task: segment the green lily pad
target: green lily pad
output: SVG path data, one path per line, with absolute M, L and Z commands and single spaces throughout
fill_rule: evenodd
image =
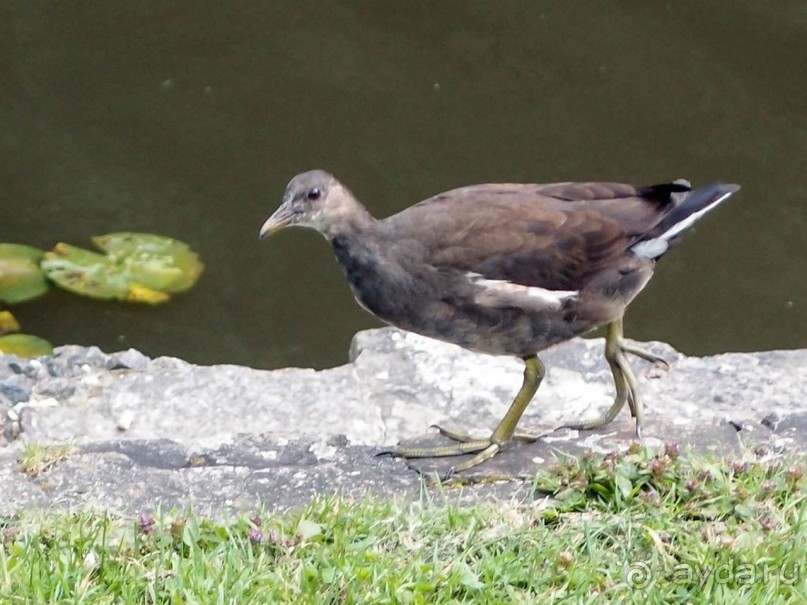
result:
M 9 304 L 13 304 L 38 297 L 47 292 L 49 286 L 39 263 L 45 253 L 41 250 L 28 246 L 18 244 L 0 243 L 0 301 Z
M 125 265 L 133 282 L 160 292 L 174 293 L 186 290 L 195 284 L 203 269 L 203 265 L 196 254 L 183 242 L 171 238 L 150 234 L 122 232 L 93 237 L 93 243 L 115 261 Z
M 101 254 L 62 243 L 56 245 L 53 251 L 46 253 L 41 265 L 47 276 L 61 287 L 76 293 L 100 299 L 115 299 L 133 302 L 160 303 L 169 299 L 168 294 L 188 289 L 195 283 L 202 271 L 203 265 L 196 255 L 183 242 L 156 235 L 132 233 L 116 233 L 93 237 L 93 242 L 107 254 Z
M 59 242 L 52 251 L 46 253 L 41 265 L 47 276 L 62 288 L 77 293 L 100 299 L 118 299 L 125 300 L 129 286 L 129 279 L 108 256 Z
M 44 339 L 32 335 L 24 334 L 9 334 L 0 336 L 0 352 L 28 358 L 51 354 L 53 350 L 53 346 Z

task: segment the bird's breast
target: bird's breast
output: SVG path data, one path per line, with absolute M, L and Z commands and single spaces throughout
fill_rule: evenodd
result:
M 358 303 L 365 309 L 388 323 L 396 325 L 397 317 L 403 313 L 402 307 L 406 300 L 412 301 L 416 293 L 405 291 L 405 280 L 401 274 L 401 268 L 391 265 L 377 250 L 355 237 L 341 236 L 332 239 L 332 244 L 335 255 L 344 272 L 345 276 Z

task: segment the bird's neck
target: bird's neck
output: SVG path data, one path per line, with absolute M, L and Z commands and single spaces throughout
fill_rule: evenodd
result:
M 378 269 L 377 262 L 380 256 L 379 252 L 382 246 L 381 225 L 355 198 L 350 204 L 343 204 L 338 214 L 332 213 L 329 221 L 327 230 L 322 233 L 330 242 L 338 261 L 345 271 L 348 280 L 353 287 L 357 282 L 367 278 L 376 273 Z
M 366 209 L 362 204 L 357 201 L 353 200 L 353 203 L 343 205 L 337 212 L 333 212 L 329 218 L 327 228 L 323 233 L 328 240 L 351 238 L 356 235 L 360 239 L 378 229 L 378 222 Z

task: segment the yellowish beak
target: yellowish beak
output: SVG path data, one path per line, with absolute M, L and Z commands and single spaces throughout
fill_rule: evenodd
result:
M 259 234 L 259 238 L 263 239 L 281 230 L 286 227 L 292 222 L 293 214 L 286 205 L 281 205 L 265 222 L 261 228 Z

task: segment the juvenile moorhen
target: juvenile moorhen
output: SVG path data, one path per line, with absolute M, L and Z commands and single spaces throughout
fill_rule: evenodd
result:
M 713 183 L 692 191 L 687 180 L 644 187 L 613 183 L 487 184 L 465 187 L 438 194 L 386 219 L 376 221 L 345 186 L 325 171 L 315 170 L 296 175 L 287 186 L 281 205 L 261 227 L 261 238 L 293 225 L 314 228 L 329 240 L 359 304 L 382 320 L 397 327 L 484 353 L 518 355 L 526 364 L 522 387 L 502 420 L 488 439 L 475 439 L 461 433 L 439 429 L 459 444 L 432 448 L 397 448 L 392 454 L 409 458 L 476 454 L 451 470 L 464 471 L 494 456 L 511 439 L 535 440 L 514 430 L 546 372 L 537 352 L 603 325 L 607 326 L 605 354 L 613 375 L 617 394 L 611 407 L 600 419 L 566 426 L 588 430 L 611 422 L 626 402 L 636 422 L 637 437 L 641 435 L 643 410 L 634 375 L 625 356 L 629 353 L 654 362 L 664 361 L 623 341 L 622 317 L 628 305 L 650 280 L 655 263 L 681 233 L 740 188 L 735 184 Z

